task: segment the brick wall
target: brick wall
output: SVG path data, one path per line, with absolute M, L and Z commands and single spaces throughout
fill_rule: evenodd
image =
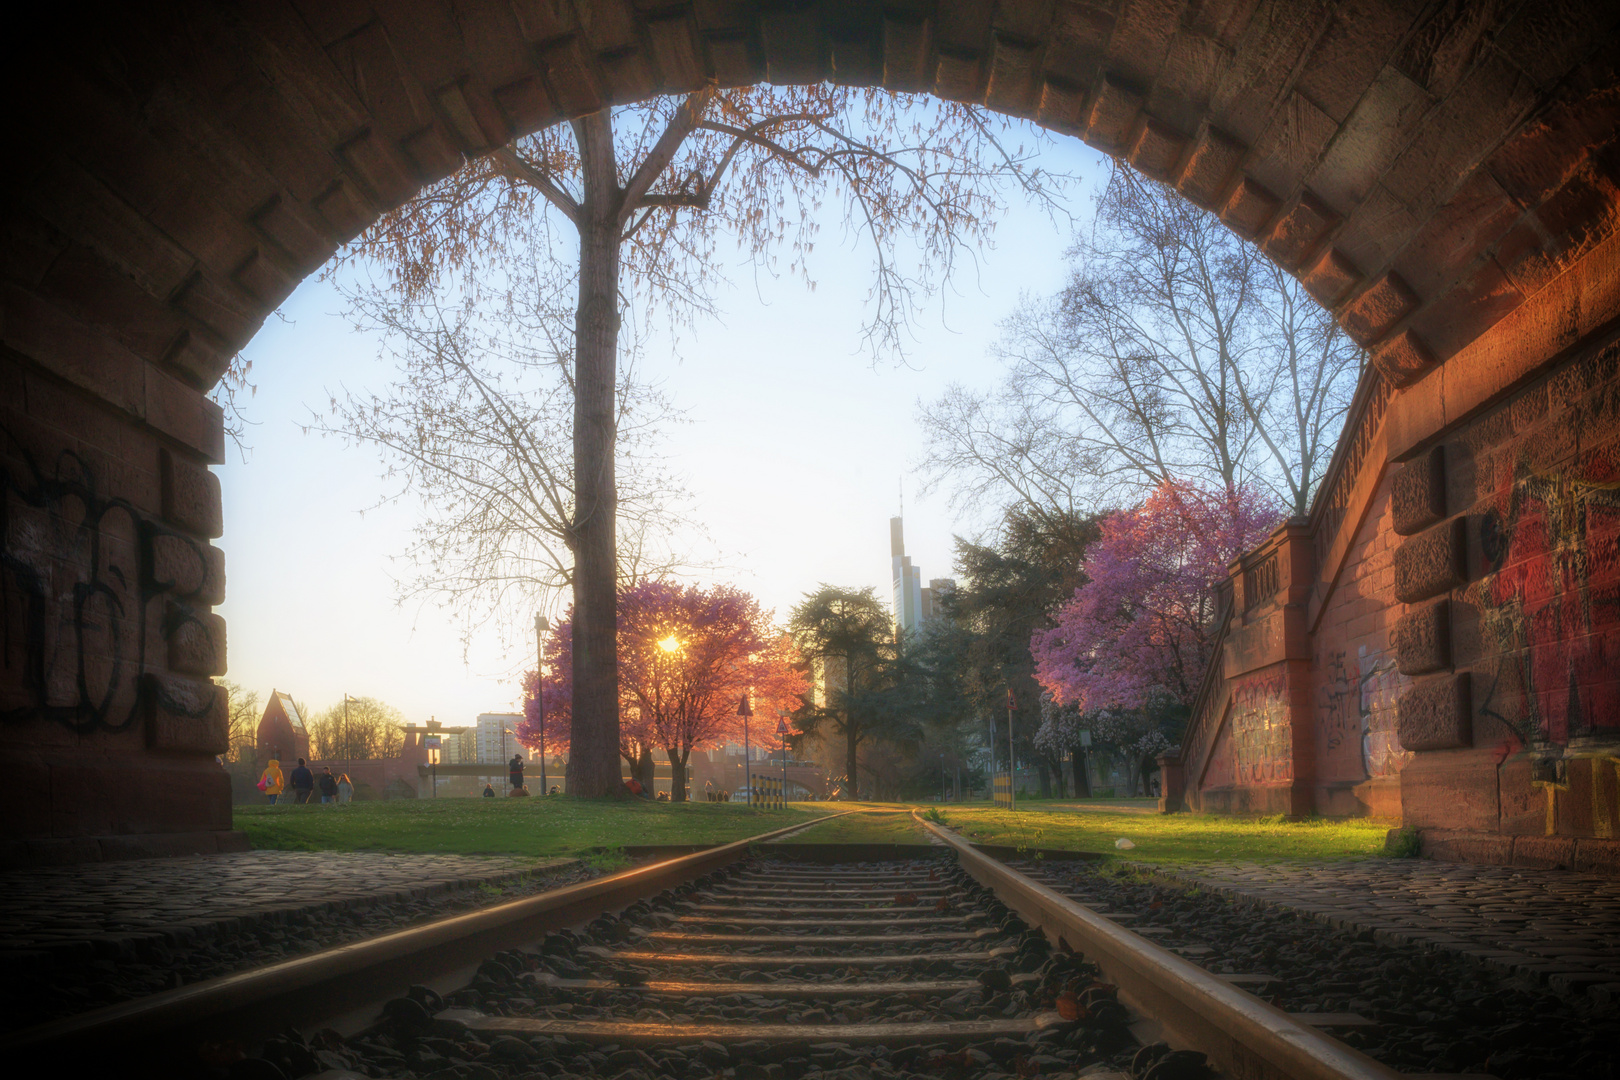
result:
M 1616 772 L 1620 746 L 1620 346 L 1612 333 L 1591 341 L 1546 376 L 1497 404 L 1406 463 L 1395 479 L 1398 533 L 1394 588 L 1400 600 L 1395 653 L 1412 686 L 1399 700 L 1401 740 L 1418 751 L 1404 776 L 1403 800 L 1408 824 L 1431 831 L 1439 848 L 1500 861 L 1589 866 L 1614 861 L 1612 845 L 1592 842 L 1616 836 Z
M 209 850 L 240 844 L 230 829 L 229 778 L 213 757 L 227 748 L 223 693 L 209 678 L 225 671 L 225 626 L 210 609 L 224 597 L 223 557 L 210 541 L 221 533 L 219 488 L 203 454 L 133 413 L 0 349 L 0 616 L 3 620 L 0 710 L 6 742 L 0 811 L 9 823 L 0 862 L 13 863 Z M 218 425 L 218 411 L 195 391 L 169 387 L 171 409 L 192 406 L 181 422 Z M 134 379 L 126 404 L 145 405 L 144 387 Z M 173 431 L 173 413 L 156 418 Z

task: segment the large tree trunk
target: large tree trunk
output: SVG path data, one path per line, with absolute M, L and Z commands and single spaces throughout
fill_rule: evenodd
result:
M 619 316 L 617 308 L 620 255 L 619 201 L 610 115 L 606 110 L 573 122 L 582 162 L 584 196 L 580 216 L 580 270 L 576 328 L 574 446 L 575 518 L 573 534 L 574 572 L 571 746 L 567 771 L 568 794 L 584 797 L 620 797 L 618 691 L 616 661 L 616 585 L 615 376 Z
M 685 802 L 688 798 L 688 793 L 685 775 L 685 769 L 690 753 L 690 747 L 686 748 L 677 755 L 677 748 L 671 747 L 666 749 L 670 759 L 672 776 L 671 795 L 671 802 Z
M 858 730 L 852 713 L 846 713 L 845 733 L 846 739 L 846 766 L 847 782 L 846 787 L 847 797 L 853 799 L 858 798 L 857 780 L 858 762 Z
M 1071 759 L 1074 776 L 1074 790 L 1077 798 L 1091 798 L 1088 763 L 1085 750 L 1080 748 L 1071 749 Z
M 638 757 L 631 770 L 631 775 L 642 785 L 644 790 L 650 793 L 654 790 L 656 771 L 656 764 L 652 754 L 652 749 L 650 745 L 641 745 Z

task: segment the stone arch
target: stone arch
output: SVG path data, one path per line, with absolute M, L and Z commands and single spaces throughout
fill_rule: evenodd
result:
M 215 750 L 217 699 L 202 679 L 223 666 L 223 624 L 204 617 L 223 587 L 217 484 L 204 467 L 224 453 L 219 414 L 204 395 L 277 303 L 376 216 L 475 155 L 562 118 L 716 79 L 723 85 L 829 79 L 974 102 L 1077 136 L 1186 193 L 1295 274 L 1376 357 L 1357 413 L 1407 419 L 1403 445 L 1386 447 L 1352 423 L 1337 465 L 1414 450 L 1444 417 L 1488 401 L 1614 315 L 1618 96 L 1613 4 L 1254 0 L 895 0 L 705 0 L 668 4 L 608 0 L 247 0 L 233 7 L 180 0 L 147 6 L 85 5 L 15 47 L 7 67 L 10 140 L 0 327 L 0 429 L 10 525 L 54 521 L 58 551 L 6 538 L 6 654 L 0 711 L 27 749 L 5 799 L 24 836 L 70 839 L 123 832 L 220 834 L 223 793 L 183 800 L 127 824 L 135 794 L 117 775 L 120 754 L 153 755 L 154 766 L 224 792 L 199 763 Z M 105 477 L 136 522 L 101 545 L 99 558 L 124 561 L 125 608 L 162 610 L 124 628 L 147 648 L 136 699 L 145 723 L 79 742 L 41 715 L 75 698 L 69 668 L 106 669 L 101 653 L 63 660 L 73 624 L 39 574 L 48 562 L 91 577 L 82 522 L 40 493 L 59 490 L 64 453 Z M 88 807 L 68 789 L 72 777 L 94 776 L 108 795 Z M 1323 504 L 1344 515 L 1355 499 L 1330 492 Z M 1445 404 L 1439 386 L 1463 386 L 1464 404 Z M 1506 318 L 1506 345 L 1480 346 Z

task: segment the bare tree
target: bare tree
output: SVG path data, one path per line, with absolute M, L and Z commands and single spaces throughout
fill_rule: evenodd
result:
M 475 630 L 494 618 L 504 631 L 527 633 L 529 615 L 572 581 L 575 497 L 572 463 L 573 387 L 571 358 L 555 335 L 556 314 L 543 307 L 495 304 L 462 294 L 452 307 L 430 292 L 417 301 L 401 300 L 393 290 L 360 283 L 340 284 L 357 329 L 375 331 L 396 373 L 385 389 L 334 393 L 326 414 L 314 413 L 307 428 L 373 446 L 385 461 L 383 501 L 414 494 L 426 512 L 406 553 L 414 572 L 402 585 L 401 598 L 437 598 L 460 619 L 464 649 Z M 679 527 L 686 493 L 659 453 L 662 431 L 680 419 L 661 390 L 637 381 L 632 349 L 617 384 L 618 547 L 622 576 L 663 573 L 684 560 L 668 543 Z M 508 267 L 514 280 L 524 271 Z M 505 625 L 520 610 L 515 626 Z
M 257 728 L 262 713 L 260 692 L 247 690 L 234 681 L 226 679 L 215 679 L 216 684 L 225 689 L 227 694 L 228 743 L 227 759 L 234 761 L 251 761 L 255 757 Z
M 349 697 L 346 702 L 339 702 L 308 720 L 312 759 L 330 761 L 344 759 L 371 760 L 397 757 L 402 749 L 404 736 L 401 727 L 405 719 L 397 709 L 374 697 Z
M 1169 188 L 1116 165 L 1098 201 L 1093 227 L 1073 245 L 1069 284 L 1051 298 L 1026 298 L 1005 324 L 998 354 L 1006 372 L 1002 385 L 986 393 L 955 386 L 920 412 L 929 445 L 922 466 L 931 486 L 949 482 L 958 506 L 1019 502 L 1042 514 L 1048 509 L 1074 512 L 1131 499 L 1166 480 L 1189 477 L 1230 491 L 1258 481 L 1303 515 L 1341 425 L 1364 355 L 1302 287 L 1219 221 Z
M 477 270 L 491 257 L 535 255 L 575 270 L 537 279 L 573 283 L 573 510 L 570 528 L 574 602 L 574 692 L 568 789 L 578 795 L 619 793 L 615 628 L 617 487 L 615 453 L 620 385 L 615 375 L 623 310 L 663 308 L 680 319 L 710 308 L 718 239 L 728 234 L 771 273 L 785 251 L 788 272 L 802 275 L 817 232 L 814 212 L 829 193 L 842 199 L 855 232 L 869 243 L 875 259 L 866 338 L 876 348 L 899 347 L 915 311 L 962 254 L 987 239 L 1001 186 L 1010 181 L 1038 200 L 1051 198 L 1046 179 L 1019 149 L 1006 148 L 980 110 L 942 102 L 914 107 L 882 91 L 822 85 L 720 89 L 712 85 L 680 98 L 664 97 L 588 115 L 515 142 L 436 185 L 374 225 L 351 251 L 385 265 L 404 300 L 415 300 L 452 278 L 467 295 L 515 297 L 507 281 L 482 279 Z M 908 269 L 899 240 L 910 239 L 919 269 Z

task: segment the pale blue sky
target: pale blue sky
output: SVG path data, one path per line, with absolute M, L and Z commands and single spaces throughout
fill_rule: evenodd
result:
M 955 520 L 942 493 L 919 500 L 913 468 L 922 449 L 915 408 L 954 381 L 984 386 L 997 377 L 988 349 L 1021 292 L 1049 292 L 1060 285 L 1068 233 L 1043 215 L 1018 204 L 999 222 L 994 249 L 956 281 L 955 291 L 920 320 L 909 367 L 877 362 L 857 350 L 870 261 L 857 244 L 837 242 L 843 226 L 829 220 L 811 265 L 818 286 L 813 293 L 794 280 L 758 278 L 744 262 L 730 272 L 736 287 L 719 295 L 723 316 L 683 333 L 675 351 L 667 338 L 651 342 L 645 372 L 664 383 L 692 421 L 672 431 L 668 453 L 698 497 L 698 513 L 728 569 L 709 575 L 753 592 L 781 618 L 804 593 L 823 582 L 889 591 L 888 524 L 904 477 L 907 549 L 926 578 L 950 576 L 951 537 L 983 523 Z M 376 453 L 301 432 L 310 408 L 325 409 L 328 388 L 380 386 L 387 375 L 373 340 L 351 332 L 333 288 L 311 278 L 295 292 L 247 348 L 258 390 L 247 407 L 251 452 L 245 465 L 233 448 L 222 468 L 228 576 L 229 678 L 265 695 L 277 688 L 320 710 L 347 693 L 380 697 L 416 720 L 471 723 L 478 712 L 506 710 L 517 703 L 516 673 L 534 660 L 532 635 L 504 644 L 493 630 L 478 636 L 464 662 L 454 615 L 428 605 L 396 606 L 394 580 L 408 569 L 397 561 L 422 508 L 405 502 L 370 510 L 382 490 Z M 1071 200 L 1076 216 L 1084 216 L 1101 173 L 1101 157 L 1067 137 L 1044 154 L 1050 168 L 1084 175 Z

